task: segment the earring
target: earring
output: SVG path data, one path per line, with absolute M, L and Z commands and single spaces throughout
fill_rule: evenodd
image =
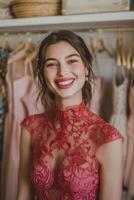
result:
M 88 81 L 88 75 L 85 76 L 85 81 Z

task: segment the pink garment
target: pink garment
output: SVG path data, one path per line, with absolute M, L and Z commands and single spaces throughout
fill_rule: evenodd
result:
M 130 86 L 129 95 L 129 103 L 130 113 L 127 124 L 128 143 L 127 148 L 128 146 L 127 151 L 127 156 L 126 163 L 125 174 L 124 183 L 126 187 L 127 185 L 128 191 L 129 193 L 134 196 L 134 86 Z
M 29 70 L 32 73 L 31 70 L 31 65 L 25 65 L 24 62 L 24 56 L 23 59 L 19 57 L 19 58 L 16 63 L 15 56 L 14 59 L 13 63 L 9 67 L 11 71 L 9 79 L 11 84 L 10 88 L 6 88 L 9 90 L 10 95 L 9 104 L 11 104 L 10 109 L 8 113 L 7 118 L 5 125 L 6 130 L 5 131 L 5 139 L 4 143 L 5 143 L 4 148 L 5 150 L 3 158 L 4 162 L 3 167 L 3 200 L 14 200 L 16 199 L 18 184 L 18 179 L 19 157 L 19 152 L 20 146 L 19 148 L 20 140 L 20 134 L 21 130 L 20 123 L 28 114 L 36 113 L 40 113 L 39 112 L 35 106 L 35 101 L 36 97 L 34 96 L 30 96 L 34 93 L 30 90 L 33 90 L 35 84 L 33 81 L 33 74 L 27 74 Z M 15 76 L 20 77 L 16 79 L 15 80 Z M 28 94 L 29 94 L 29 97 L 30 98 L 26 98 Z M 19 71 L 19 67 L 21 67 L 21 71 Z M 29 111 L 29 107 L 30 105 L 30 109 Z
M 36 76 L 36 80 L 34 77 L 32 63 L 30 61 L 26 61 L 28 62 L 25 62 L 25 74 L 28 75 L 29 73 L 31 80 L 31 84 L 29 84 L 29 86 L 26 91 L 24 96 L 21 99 L 21 101 L 26 112 L 26 116 L 29 115 L 41 113 L 45 111 L 45 109 L 41 102 L 41 101 L 40 97 L 37 101 L 37 98 L 39 93 L 38 80 Z
M 37 196 L 38 200 L 80 200 L 84 199 L 89 200 L 96 200 L 99 186 L 99 180 L 100 164 L 97 159 L 95 155 L 98 148 L 102 145 L 106 143 L 111 142 L 118 139 L 122 139 L 122 137 L 118 131 L 99 117 L 93 113 L 87 108 L 83 102 L 81 104 L 73 106 L 67 107 L 63 112 L 57 107 L 54 108 L 53 112 L 46 112 L 41 114 L 29 116 L 21 123 L 22 127 L 26 128 L 31 136 L 31 152 L 32 156 L 30 174 L 31 180 Z
M 4 137 L 3 148 L 2 168 L 1 193 L 1 199 L 4 200 L 6 199 L 6 195 L 10 193 L 11 195 L 11 199 L 14 199 L 14 195 L 12 198 L 12 193 L 13 193 L 10 188 L 10 186 L 8 190 L 7 184 L 8 184 L 7 178 L 8 180 L 8 171 L 10 156 L 10 146 L 12 139 L 12 135 L 13 135 L 12 131 L 13 127 L 13 108 L 14 104 L 13 95 L 13 81 L 15 72 L 12 65 L 14 64 L 14 68 L 17 64 L 20 68 L 20 72 L 17 71 L 17 76 L 19 77 L 21 73 L 22 76 L 22 66 L 24 66 L 24 59 L 26 55 L 26 53 L 23 49 L 22 51 L 17 53 L 17 54 L 12 57 L 9 57 L 8 62 L 6 78 L 7 90 L 8 111 L 8 113 L 6 114 L 5 123 Z M 11 183 L 11 179 L 10 177 L 10 181 Z M 11 184 L 12 186 L 14 185 L 12 184 Z M 15 171 L 11 172 L 12 173 Z M 24 76 L 24 73 L 23 74 Z
M 11 131 L 10 129 L 10 134 L 12 134 L 10 142 L 10 146 L 8 146 L 9 151 L 8 158 L 8 163 L 6 175 L 5 200 L 12 199 L 12 200 L 16 199 L 17 191 L 18 185 L 17 187 L 18 181 L 18 176 L 19 158 L 19 151 L 20 135 L 21 129 L 19 125 L 19 124 L 21 121 L 26 115 L 26 113 L 22 103 L 21 104 L 21 99 L 25 94 L 26 90 L 31 82 L 31 81 L 30 77 L 23 77 L 21 78 L 13 81 L 13 99 L 14 97 L 13 116 L 12 120 L 13 126 Z
M 32 84 L 31 83 L 29 90 L 27 90 L 27 92 L 24 97 L 21 98 L 21 101 L 26 111 L 26 116 L 28 115 L 41 113 L 42 112 L 45 110 L 43 105 L 42 104 L 40 98 L 37 102 L 38 91 L 39 93 L 38 88 L 36 81 Z
M 90 107 L 90 110 L 95 113 L 99 115 L 100 115 L 101 106 L 103 91 L 103 79 L 100 77 L 96 77 L 93 84 L 92 85 L 92 95 Z

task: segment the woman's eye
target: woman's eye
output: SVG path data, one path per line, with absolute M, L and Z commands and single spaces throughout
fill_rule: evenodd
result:
M 45 67 L 53 67 L 57 65 L 56 63 L 49 63 L 45 65 L 47 66 Z
M 69 60 L 68 63 L 71 64 L 78 62 L 78 60 Z

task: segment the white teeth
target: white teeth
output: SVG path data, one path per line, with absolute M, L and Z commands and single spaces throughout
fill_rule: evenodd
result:
M 73 82 L 73 80 L 67 80 L 65 81 L 61 81 L 60 83 L 60 81 L 56 84 L 61 85 L 67 85 Z

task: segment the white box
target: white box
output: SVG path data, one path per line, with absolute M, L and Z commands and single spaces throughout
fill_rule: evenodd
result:
M 62 13 L 63 15 L 80 14 L 96 13 L 103 12 L 107 12 L 124 11 L 133 10 L 134 8 L 134 0 L 62 0 Z

